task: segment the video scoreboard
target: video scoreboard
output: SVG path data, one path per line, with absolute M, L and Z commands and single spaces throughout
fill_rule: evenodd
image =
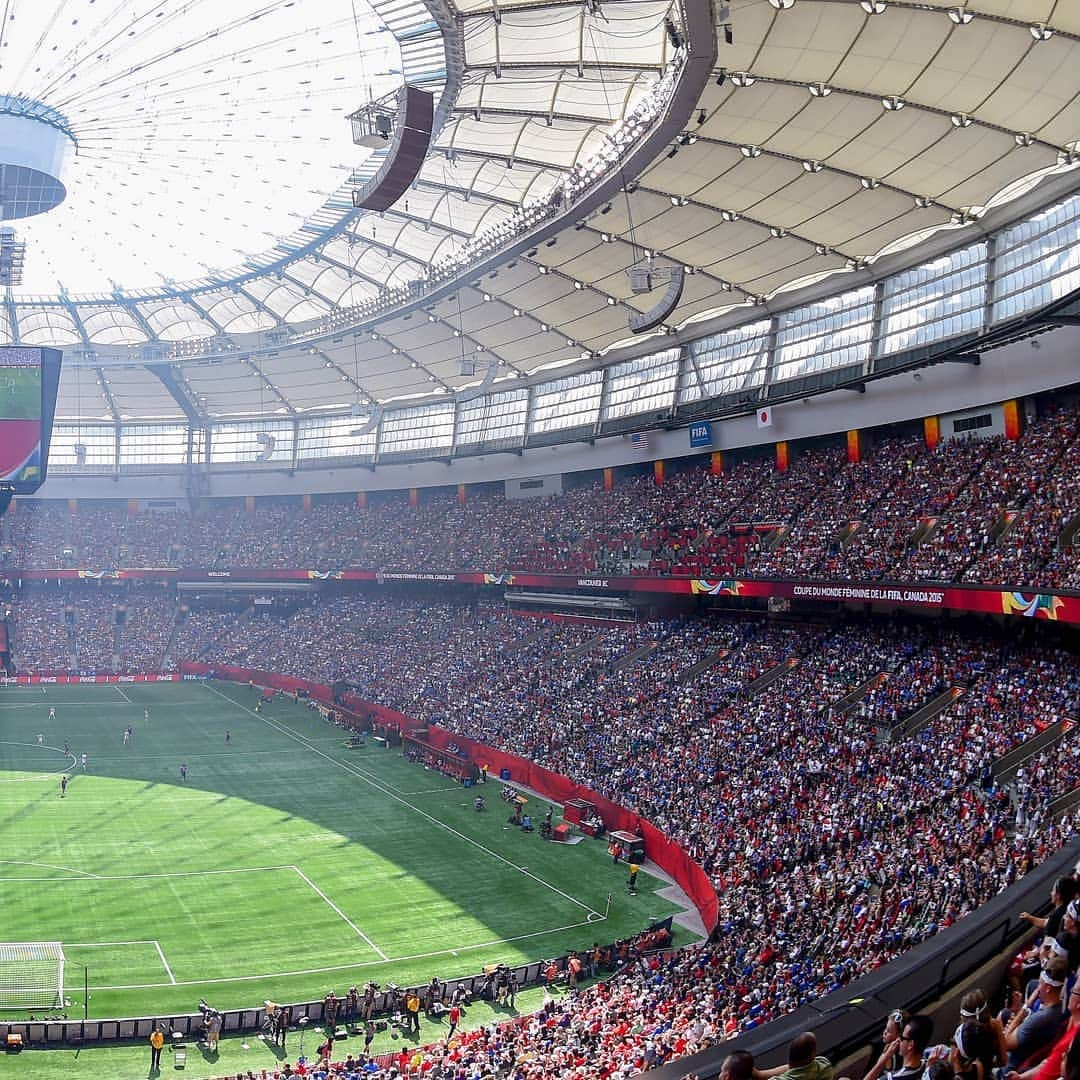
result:
M 0 485 L 17 495 L 28 495 L 37 490 L 45 481 L 62 356 L 56 349 L 17 346 L 0 347 Z

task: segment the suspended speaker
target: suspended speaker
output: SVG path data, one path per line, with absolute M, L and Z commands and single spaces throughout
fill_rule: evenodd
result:
M 406 84 L 397 93 L 397 113 L 394 120 L 392 138 L 386 159 L 376 174 L 365 184 L 352 192 L 353 207 L 381 212 L 389 208 L 405 193 L 416 178 L 429 148 L 434 118 L 434 99 L 432 93 Z
M 629 329 L 636 334 L 647 332 L 665 321 L 674 310 L 680 301 L 684 287 L 685 267 L 675 266 L 666 271 L 670 276 L 668 285 L 661 300 L 652 308 L 644 312 L 633 312 L 629 318 Z

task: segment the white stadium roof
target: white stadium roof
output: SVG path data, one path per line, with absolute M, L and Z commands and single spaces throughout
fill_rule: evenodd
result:
M 692 270 L 666 329 L 682 339 L 798 303 L 803 290 L 843 292 L 934 251 L 981 240 L 989 222 L 1071 188 L 1080 135 L 1080 5 L 1062 0 L 973 0 L 961 4 L 894 0 L 734 0 L 704 49 L 699 28 L 708 5 L 651 0 L 540 2 L 377 0 L 370 10 L 339 0 L 229 4 L 230 23 L 214 26 L 219 4 L 112 1 L 25 13 L 5 31 L 0 91 L 39 99 L 64 114 L 79 145 L 65 204 L 51 213 L 14 223 L 27 245 L 25 284 L 10 291 L 0 312 L 0 341 L 61 347 L 68 354 L 57 415 L 117 420 L 292 416 L 446 395 L 476 383 L 491 363 L 495 386 L 596 367 L 626 353 L 628 315 L 656 301 L 632 293 L 624 271 L 647 252 Z M 404 79 L 441 95 L 440 125 L 415 187 L 384 215 L 352 210 L 350 194 L 379 164 L 350 142 L 346 113 Z M 552 214 L 552 197 L 569 185 L 585 193 Z M 663 349 L 671 339 L 652 337 L 633 347 Z M 686 35 L 698 60 L 673 45 Z

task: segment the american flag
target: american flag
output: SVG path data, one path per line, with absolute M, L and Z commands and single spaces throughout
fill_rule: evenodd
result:
M 630 443 L 632 448 L 639 451 L 648 451 L 650 448 L 650 438 L 648 433 L 635 433 L 630 436 Z

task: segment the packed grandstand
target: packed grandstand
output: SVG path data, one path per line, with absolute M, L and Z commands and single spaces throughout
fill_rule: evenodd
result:
M 553 804 L 582 794 L 683 889 L 695 940 L 658 928 L 531 965 L 543 1002 L 480 1026 L 446 990 L 429 990 L 410 1046 L 367 1041 L 356 988 L 313 1002 L 252 1002 L 226 1019 L 238 1041 L 280 1016 L 327 1027 L 294 1069 L 275 1048 L 273 1068 L 242 1072 L 211 1035 L 203 1063 L 187 1062 L 183 1039 L 216 1010 L 170 1019 L 174 1067 L 251 1079 L 610 1080 L 662 1069 L 664 1078 L 834 1080 L 807 1033 L 793 1039 L 785 1068 L 756 1072 L 744 1047 L 773 1054 L 796 1016 L 835 1061 L 854 1048 L 831 1024 L 882 1035 L 846 1072 L 857 1080 L 1080 1080 L 1080 862 L 1080 662 L 1080 180 L 1080 17 L 1067 0 L 315 0 L 226 4 L 59 0 L 5 15 L 0 84 L 0 354 L 27 368 L 64 357 L 56 399 L 29 418 L 13 377 L 0 380 L 0 423 L 38 424 L 42 459 L 20 453 L 0 480 L 0 718 L 21 733 L 0 746 L 46 747 L 22 730 L 41 686 L 183 677 L 307 694 L 340 748 L 373 735 L 456 781 L 510 762 Z M 39 1047 L 140 1039 L 164 1017 L 76 1024 L 61 970 L 54 1010 L 29 1020 L 0 1011 L 0 1033 Z M 410 94 L 431 95 L 422 145 L 400 159 Z M 26 769 L 72 814 L 66 781 L 35 765 Z M 1061 869 L 1048 905 L 1029 890 Z M 370 202 L 392 180 L 400 198 Z M 353 1025 L 336 1048 L 334 1019 Z
M 629 469 L 610 486 L 584 478 L 561 495 L 523 504 L 494 491 L 373 498 L 361 509 L 353 497 L 202 504 L 193 512 L 133 512 L 127 504 L 22 502 L 3 522 L 4 617 L 11 674 L 130 674 L 187 668 L 270 672 L 327 686 L 347 681 L 356 699 L 536 763 L 635 813 L 675 841 L 705 871 L 719 901 L 711 941 L 676 953 L 608 958 L 615 975 L 527 1020 L 418 1051 L 421 1071 L 448 1078 L 514 1063 L 520 1076 L 606 1076 L 639 1071 L 750 1031 L 873 971 L 977 908 L 1074 836 L 1070 795 L 1080 786 L 1080 751 L 1068 736 L 1080 701 L 1080 665 L 1051 621 L 1012 625 L 818 608 L 772 615 L 717 601 L 609 618 L 520 609 L 481 590 L 450 595 L 328 581 L 300 596 L 267 591 L 262 604 L 222 588 L 180 593 L 171 578 L 70 575 L 74 567 L 259 569 L 321 566 L 669 576 L 930 581 L 1068 588 L 1077 572 L 1067 529 L 1077 515 L 1078 409 L 1055 399 L 1018 439 L 957 440 L 929 450 L 921 433 L 883 433 L 855 463 L 827 442 L 796 449 L 786 472 L 767 457 L 731 455 L 719 474 L 706 458 L 666 473 Z M 1038 735 L 1045 738 L 1019 771 L 999 766 Z M 378 1077 L 403 1064 L 393 1055 L 380 1057 Z

